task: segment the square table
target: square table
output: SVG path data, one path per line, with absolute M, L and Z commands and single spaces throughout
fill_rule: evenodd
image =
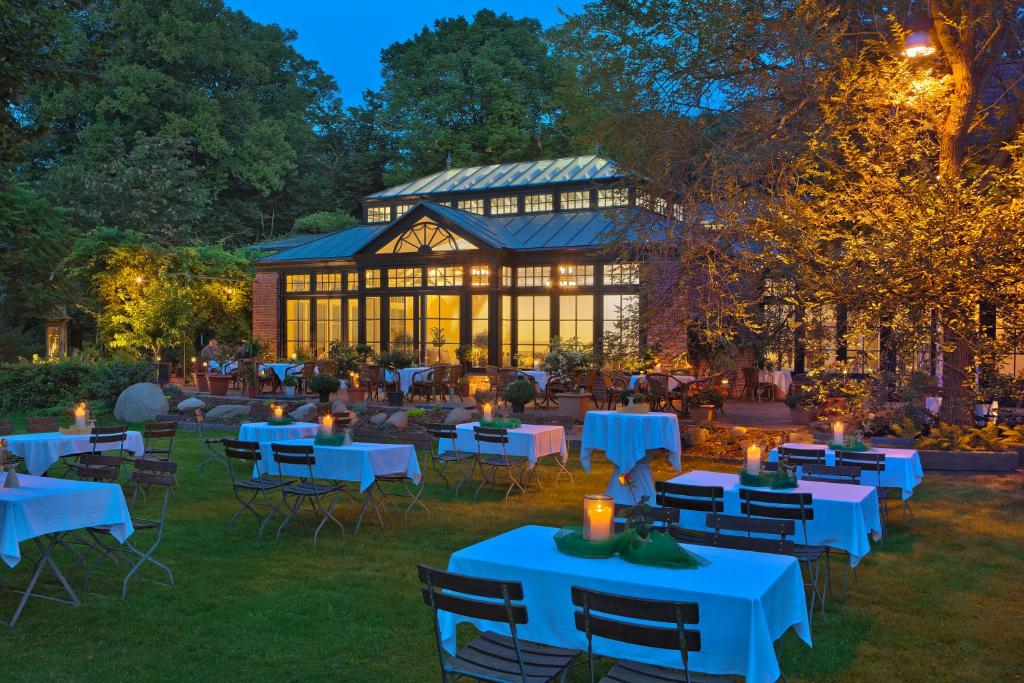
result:
M 62 457 L 73 454 L 93 451 L 93 446 L 90 442 L 90 434 L 65 434 L 58 432 L 22 434 L 4 436 L 8 443 L 8 450 L 24 459 L 28 472 L 33 475 L 42 475 Z M 142 457 L 144 453 L 144 442 L 141 434 L 136 431 L 128 431 L 123 447 L 138 457 Z M 115 443 L 98 443 L 97 450 L 102 451 L 116 449 L 119 445 Z
M 287 425 L 271 425 L 265 422 L 241 424 L 239 431 L 239 440 L 266 444 L 291 440 L 315 437 L 319 432 L 320 427 L 318 423 L 297 422 Z
M 366 491 L 374 482 L 376 476 L 405 473 L 415 483 L 419 483 L 422 477 L 414 445 L 406 444 L 389 444 L 356 442 L 346 446 L 327 446 L 315 445 L 313 439 L 296 439 L 272 442 L 288 445 L 313 445 L 316 463 L 313 467 L 313 477 L 327 480 L 360 482 L 360 491 Z M 261 458 L 253 475 L 266 474 L 277 476 L 279 467 L 273 459 L 271 442 L 260 443 Z M 309 477 L 309 469 L 302 465 L 282 465 L 281 470 L 284 477 Z
M 800 521 L 795 522 L 795 535 L 790 539 L 799 544 L 822 545 L 848 552 L 851 566 L 855 567 L 870 550 L 869 537 L 880 538 L 882 529 L 876 488 L 869 486 L 800 480 L 796 488 L 775 491 L 781 493 L 810 493 L 813 498 L 812 502 L 814 518 L 807 522 L 807 540 L 804 539 Z M 723 488 L 724 515 L 741 515 L 739 492 L 741 487 L 738 474 L 695 470 L 672 479 L 670 483 L 704 486 L 719 486 Z M 681 509 L 679 525 L 685 528 L 706 529 L 707 513 Z
M 553 454 L 559 456 L 563 463 L 567 463 L 568 455 L 565 429 L 559 425 L 536 425 L 524 424 L 519 427 L 507 430 L 509 438 L 507 449 L 510 456 L 527 456 L 531 466 L 536 464 L 538 458 Z M 478 448 L 473 429 L 479 422 L 457 424 L 455 445 L 448 439 L 442 439 L 439 446 L 442 451 L 455 449 L 469 453 L 476 453 Z M 502 444 L 479 443 L 480 452 L 486 454 L 502 454 Z
M 668 390 L 673 391 L 680 387 L 680 385 L 692 383 L 696 381 L 696 377 L 687 375 L 670 375 L 668 381 Z M 638 385 L 642 382 L 646 383 L 647 374 L 640 374 L 638 375 L 631 375 L 628 387 L 631 390 L 636 390 Z
M 590 456 L 594 450 L 601 450 L 615 467 L 606 492 L 620 503 L 633 504 L 646 494 L 653 502 L 655 495 L 653 477 L 650 472 L 648 450 L 665 449 L 669 451 L 669 460 L 675 469 L 679 471 L 682 447 L 678 419 L 673 413 L 629 413 L 614 411 L 588 411 L 585 416 L 581 446 L 581 463 L 586 471 L 590 472 Z
M 863 471 L 860 483 L 867 485 L 879 485 L 884 487 L 901 489 L 903 501 L 912 497 L 914 488 L 923 480 L 923 470 L 918 452 L 912 449 L 878 447 L 870 450 L 874 452 L 885 453 L 884 468 L 879 479 L 878 473 L 871 471 Z M 819 450 L 825 452 L 825 463 L 830 466 L 835 465 L 835 453 L 824 444 L 783 443 L 782 446 Z M 770 450 L 768 461 L 778 462 L 778 448 Z
M 397 375 L 399 388 L 402 393 L 408 394 L 412 387 L 414 378 L 419 372 L 432 370 L 430 367 L 420 366 L 415 367 L 397 369 L 397 373 L 389 370 L 385 374 L 386 381 L 394 381 L 396 373 Z M 432 373 L 424 375 L 424 379 L 432 378 Z
M 112 536 L 121 543 L 134 531 L 122 489 L 118 484 L 91 482 L 24 475 L 18 475 L 20 486 L 13 488 L 0 488 L 0 556 L 8 566 L 15 567 L 21 560 L 20 543 L 30 539 L 40 551 L 32 576 L 10 624 L 15 625 L 29 597 L 42 597 L 76 606 L 80 604 L 77 596 L 52 558 L 52 549 L 67 532 L 99 525 L 110 525 Z M 33 590 L 45 566 L 49 567 L 64 588 L 70 599 L 66 600 L 34 593 Z M 6 481 L 7 473 L 0 473 L 0 482 Z
M 792 557 L 701 546 L 683 546 L 710 562 L 707 566 L 684 570 L 630 564 L 618 557 L 600 560 L 578 558 L 560 553 L 552 540 L 557 529 L 539 526 L 524 526 L 453 553 L 447 570 L 479 577 L 522 582 L 528 622 L 517 628 L 520 637 L 558 647 L 587 649 L 585 633 L 576 630 L 570 590 L 573 585 L 633 597 L 698 603 L 700 612 L 701 651 L 690 653 L 690 670 L 704 673 L 742 675 L 749 681 L 775 681 L 781 674 L 772 644 L 792 626 L 808 646 L 812 643 L 803 583 L 798 561 Z M 594 654 L 680 668 L 679 651 L 662 650 L 594 638 Z M 507 626 L 440 612 L 441 637 L 446 650 L 454 652 L 456 624 L 471 622 L 478 628 L 508 634 Z

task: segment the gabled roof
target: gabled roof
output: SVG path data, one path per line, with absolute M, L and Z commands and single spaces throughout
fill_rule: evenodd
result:
M 295 247 L 319 239 L 325 235 L 322 234 L 302 235 L 290 235 L 277 238 L 249 246 L 248 249 L 255 251 L 278 251 Z
M 348 258 L 357 253 L 367 244 L 387 229 L 389 225 L 358 225 L 333 233 L 291 249 L 286 250 L 262 259 L 261 262 L 272 262 Z
M 471 192 L 557 183 L 570 183 L 594 180 L 614 180 L 620 178 L 621 174 L 613 162 L 595 155 L 449 169 L 371 194 L 366 199 L 383 199 L 439 193 Z

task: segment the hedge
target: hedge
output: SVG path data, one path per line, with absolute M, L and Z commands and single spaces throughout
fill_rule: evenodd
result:
M 51 408 L 83 400 L 104 404 L 111 408 L 122 390 L 131 385 L 140 382 L 156 382 L 156 366 L 151 363 L 115 361 L 86 361 L 75 359 L 41 363 L 22 362 L 0 364 L 0 413 L 19 413 Z

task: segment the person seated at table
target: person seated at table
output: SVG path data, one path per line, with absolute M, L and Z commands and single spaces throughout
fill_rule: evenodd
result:
M 217 360 L 219 355 L 218 342 L 216 337 L 211 337 L 200 353 L 201 360 L 208 362 Z

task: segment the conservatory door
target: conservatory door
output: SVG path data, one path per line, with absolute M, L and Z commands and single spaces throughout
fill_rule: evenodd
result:
M 458 363 L 456 352 L 460 345 L 460 320 L 461 294 L 424 294 L 421 303 L 423 329 L 420 336 L 423 349 L 422 355 L 428 364 L 437 363 Z

